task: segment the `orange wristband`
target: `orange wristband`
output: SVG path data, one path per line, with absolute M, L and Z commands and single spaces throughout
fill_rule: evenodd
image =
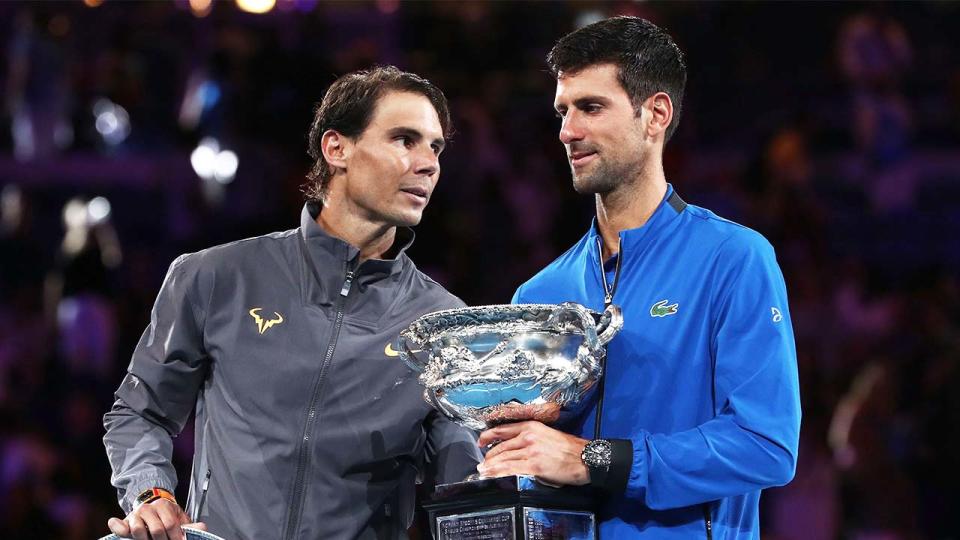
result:
M 178 504 L 173 494 L 166 490 L 161 488 L 152 488 L 143 491 L 136 498 L 134 506 L 134 510 L 144 504 L 150 503 L 159 499 L 166 499 L 176 504 Z

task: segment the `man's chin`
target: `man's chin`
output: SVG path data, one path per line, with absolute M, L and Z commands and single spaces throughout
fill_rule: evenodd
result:
M 422 218 L 422 212 L 417 213 L 407 213 L 400 215 L 396 216 L 394 220 L 394 225 L 400 227 L 413 227 L 417 225 L 421 222 Z
M 621 176 L 611 176 L 606 169 L 602 169 L 589 174 L 578 175 L 574 173 L 572 176 L 574 190 L 579 194 L 584 195 L 602 195 L 610 192 L 617 188 L 620 181 Z
M 574 189 L 578 194 L 585 195 L 593 195 L 599 193 L 595 182 L 592 182 L 588 179 L 578 179 L 575 175 L 573 178 L 573 185 Z
M 594 175 L 588 174 L 582 167 L 579 171 L 575 168 L 571 166 L 571 173 L 574 190 L 580 194 L 595 194 L 595 180 Z

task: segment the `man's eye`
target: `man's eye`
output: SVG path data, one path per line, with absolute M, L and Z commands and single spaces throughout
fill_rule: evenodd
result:
M 603 108 L 598 104 L 589 104 L 585 106 L 584 105 L 583 110 L 588 113 L 594 113 L 598 112 Z
M 435 155 L 440 155 L 440 153 L 442 149 L 439 145 L 431 145 L 432 148 Z

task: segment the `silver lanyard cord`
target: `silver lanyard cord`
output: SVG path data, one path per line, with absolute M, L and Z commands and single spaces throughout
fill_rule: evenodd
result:
M 602 257 L 602 244 L 601 237 L 598 235 L 596 239 L 598 250 L 598 256 L 600 275 L 604 290 L 605 295 L 604 302 L 604 310 L 611 304 L 618 284 L 621 271 L 621 263 L 623 259 L 622 244 L 622 239 L 618 240 L 618 250 L 613 283 L 612 288 L 608 285 Z M 601 375 L 598 385 L 598 398 L 595 416 L 595 421 L 594 440 L 599 439 L 601 435 L 602 413 L 604 398 L 604 383 L 606 378 L 605 373 Z M 605 372 L 606 354 L 600 361 L 601 367 L 601 371 Z
M 623 258 L 622 249 L 622 239 L 618 239 L 618 250 L 613 283 L 612 288 L 607 282 L 602 253 L 602 241 L 599 235 L 595 238 L 598 249 L 598 262 L 600 271 L 600 275 L 604 290 L 605 295 L 604 300 L 604 309 L 612 303 L 613 297 L 617 288 L 621 271 L 621 263 Z

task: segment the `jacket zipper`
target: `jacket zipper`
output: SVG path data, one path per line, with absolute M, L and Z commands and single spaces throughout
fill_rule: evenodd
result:
M 604 308 L 608 307 L 611 303 L 619 282 L 621 267 L 621 262 L 623 258 L 622 247 L 622 239 L 618 239 L 617 262 L 616 260 L 614 279 L 612 286 L 607 283 L 602 253 L 602 240 L 599 234 L 596 238 L 596 243 L 598 251 L 598 257 L 600 276 L 604 292 Z
M 604 294 L 604 310 L 611 305 L 619 280 L 621 268 L 621 262 L 623 258 L 622 247 L 622 239 L 618 240 L 618 248 L 614 279 L 612 286 L 608 285 L 603 261 L 602 242 L 601 237 L 598 235 L 596 239 L 600 277 L 603 286 Z M 606 377 L 601 376 L 597 386 L 597 398 L 595 414 L 594 437 L 595 440 L 601 438 L 603 414 L 604 392 L 605 382 Z M 600 365 L 601 373 L 605 372 L 606 368 L 606 354 L 600 360 Z
M 309 464 L 310 456 L 309 448 L 310 435 L 316 420 L 319 397 L 325 375 L 335 350 L 343 320 L 345 303 L 353 282 L 355 274 L 353 269 L 348 269 L 338 298 L 335 322 L 317 381 L 313 389 L 299 449 L 293 494 L 290 506 L 290 512 L 284 538 L 290 540 L 296 537 L 302 512 L 303 499 L 306 486 L 305 472 Z
M 199 499 L 198 505 L 194 517 L 194 522 L 198 522 L 201 521 L 201 515 L 207 494 L 209 486 L 209 482 L 212 474 L 212 470 L 208 469 L 201 487 L 201 493 Z
M 705 526 L 706 536 L 707 540 L 712 540 L 712 521 L 710 513 L 710 509 L 709 504 L 703 504 L 703 513 Z

